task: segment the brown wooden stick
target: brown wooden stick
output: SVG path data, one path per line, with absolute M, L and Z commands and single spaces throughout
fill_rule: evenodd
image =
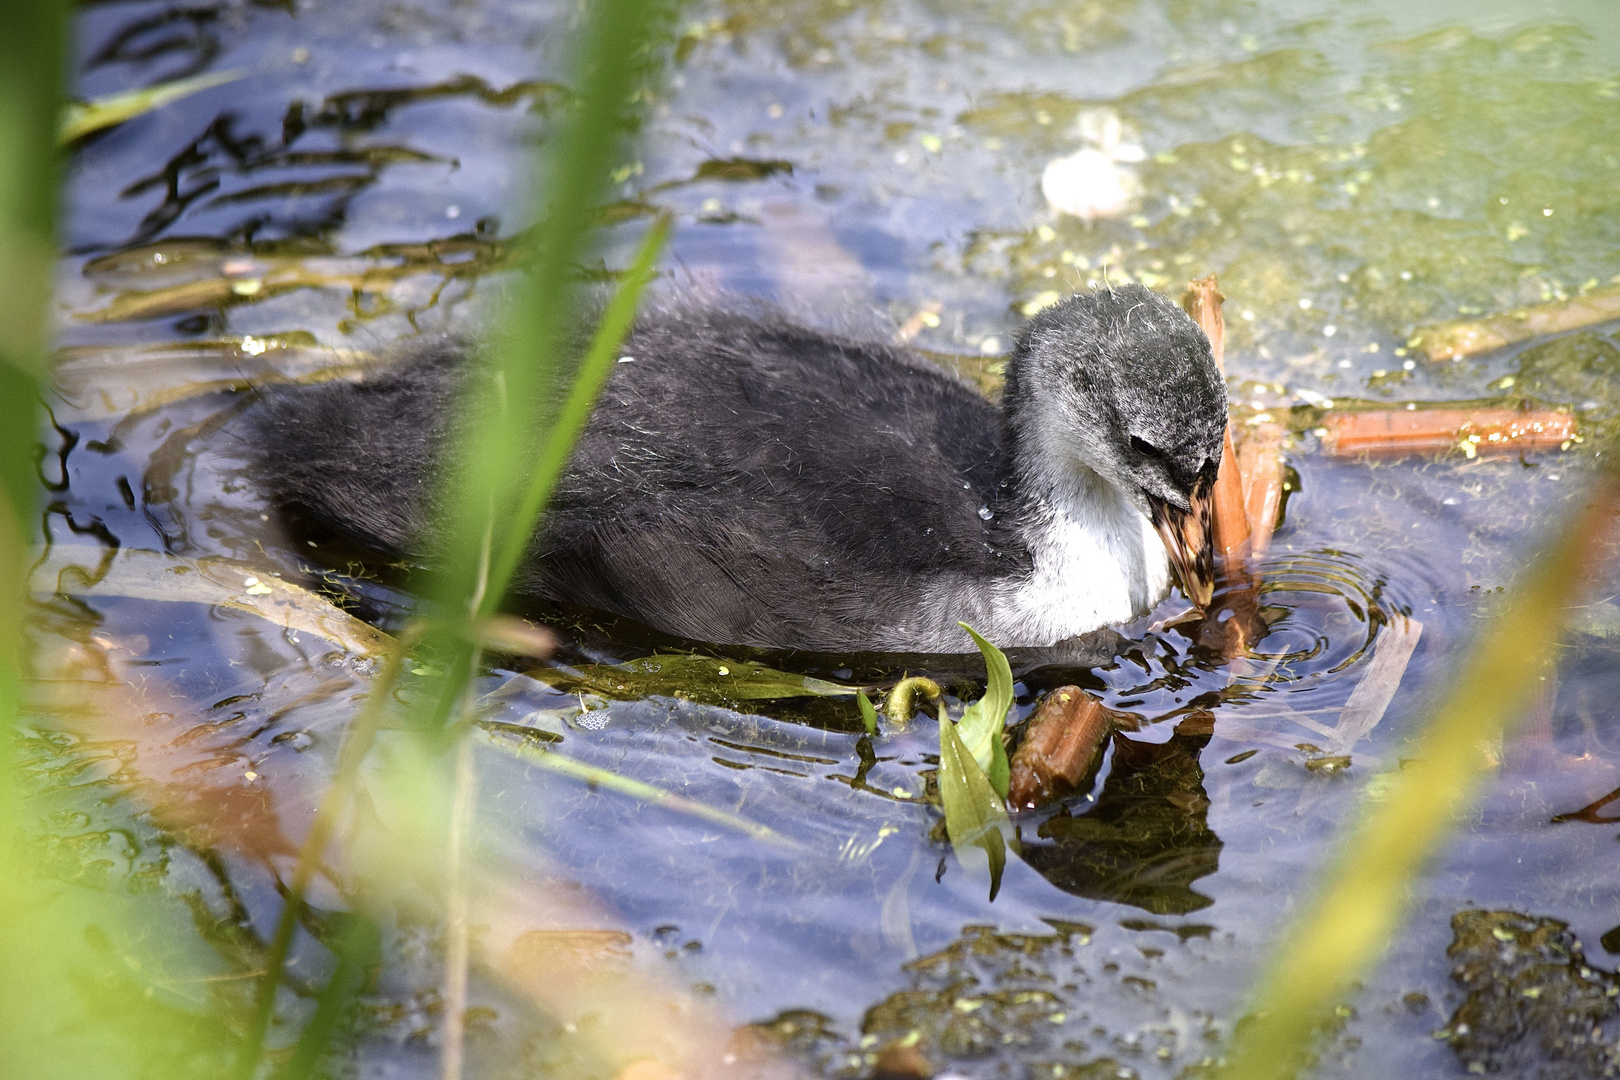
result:
M 1281 460 L 1274 460 L 1274 467 L 1256 465 L 1256 477 L 1262 481 L 1252 517 L 1246 496 L 1242 464 L 1235 450 L 1230 419 L 1226 428 L 1222 459 L 1213 491 L 1212 534 L 1220 583 L 1217 608 L 1211 610 L 1196 635 L 1200 645 L 1218 650 L 1228 658 L 1240 658 L 1268 630 L 1259 613 L 1259 577 L 1250 571 L 1249 562 L 1269 544 L 1281 491 Z M 1221 307 L 1224 297 L 1220 292 L 1215 274 L 1190 282 L 1182 300 L 1183 307 L 1208 336 L 1216 364 L 1224 371 L 1224 323 Z
M 1578 432 L 1572 414 L 1545 409 L 1485 408 L 1469 409 L 1439 408 L 1331 413 L 1322 420 L 1324 453 L 1337 457 L 1369 456 L 1387 458 L 1461 450 L 1469 457 L 1557 449 L 1569 442 Z
M 1212 532 L 1217 553 L 1226 560 L 1240 565 L 1247 558 L 1250 529 L 1245 510 L 1242 480 L 1229 422 L 1213 495 Z M 1192 281 L 1182 299 L 1182 306 L 1209 338 L 1216 366 L 1224 372 L 1224 323 L 1221 306 L 1225 298 L 1219 291 L 1216 275 Z
M 1064 686 L 1050 691 L 1042 700 L 1028 726 L 1026 736 L 1010 761 L 1009 806 L 1018 809 L 1034 807 L 1078 784 L 1084 777 L 1095 754 L 1113 727 L 1111 719 L 1102 703 L 1075 686 Z

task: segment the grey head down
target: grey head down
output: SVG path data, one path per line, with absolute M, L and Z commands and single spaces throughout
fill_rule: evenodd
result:
M 1076 296 L 1037 315 L 1018 337 L 1001 410 L 937 366 L 901 348 L 807 329 L 764 307 L 676 305 L 646 314 L 637 324 L 564 475 L 514 588 L 513 606 L 540 614 L 556 603 L 609 611 L 677 636 L 714 643 L 827 651 L 963 651 L 971 646 L 955 621 L 966 620 L 1003 646 L 1047 645 L 1145 612 L 1167 592 L 1171 568 L 1151 517 L 1193 513 L 1220 457 L 1227 399 L 1204 336 L 1177 307 L 1138 285 Z M 433 479 L 452 451 L 450 415 L 467 381 L 483 377 L 477 347 L 457 338 L 418 342 L 362 381 L 266 388 L 253 420 L 254 471 L 272 501 L 385 555 L 429 559 L 434 543 Z

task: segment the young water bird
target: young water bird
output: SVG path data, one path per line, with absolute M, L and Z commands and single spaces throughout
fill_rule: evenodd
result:
M 970 643 L 956 624 L 965 620 L 1001 646 L 1044 646 L 1143 614 L 1167 594 L 1172 576 L 1194 603 L 1207 605 L 1214 585 L 1209 498 L 1221 455 L 1228 400 L 1206 337 L 1178 307 L 1139 285 L 1077 295 L 1035 315 L 1016 338 L 1000 409 L 934 364 L 899 347 L 831 336 L 757 309 L 678 307 L 645 316 L 632 331 L 512 588 L 516 605 L 574 604 L 625 616 L 662 632 L 713 643 L 826 651 L 964 651 Z M 435 340 L 359 381 L 267 388 L 255 418 L 257 470 L 273 501 L 388 556 L 422 558 L 434 547 L 433 484 L 451 444 L 452 416 L 462 385 L 480 370 L 466 343 Z

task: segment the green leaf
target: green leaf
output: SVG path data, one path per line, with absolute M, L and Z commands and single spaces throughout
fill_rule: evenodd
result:
M 938 781 L 949 838 L 960 860 L 966 847 L 980 847 L 988 858 L 990 877 L 990 900 L 994 900 L 999 890 L 1006 859 L 1003 828 L 1011 829 L 1004 805 L 991 786 L 989 779 L 974 759 L 957 732 L 957 726 L 942 717 L 940 728 L 940 761 Z
M 985 660 L 987 671 L 987 686 L 985 695 L 966 709 L 958 725 L 962 740 L 998 795 L 1005 800 L 1009 782 L 1009 764 L 1002 736 L 1007 716 L 1013 702 L 1013 681 L 1008 661 L 1002 652 L 965 623 L 958 623 L 974 640 Z
M 856 690 L 857 702 L 865 729 L 869 735 L 875 735 L 877 731 L 877 711 L 872 703 L 863 690 Z
M 856 693 L 854 688 L 756 665 L 695 654 L 654 654 L 622 665 L 588 665 L 575 669 L 545 668 L 527 673 L 532 677 L 564 690 L 589 692 L 612 699 L 631 700 L 655 695 L 675 697 L 706 704 L 775 700 L 803 697 L 846 696 Z
M 80 103 L 68 103 L 62 111 L 58 137 L 60 143 L 67 144 L 95 131 L 121 123 L 196 92 L 242 78 L 245 72 L 233 70 L 196 76 Z

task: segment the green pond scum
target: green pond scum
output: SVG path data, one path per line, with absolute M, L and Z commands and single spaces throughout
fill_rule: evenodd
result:
M 1613 885 L 1620 820 L 1620 636 L 1612 456 L 1620 406 L 1620 27 L 1607 0 L 1243 0 L 589 0 L 17 1 L 0 36 L 0 919 L 0 1074 L 9 1077 L 407 1078 L 1057 1080 L 1504 1075 L 1586 1079 L 1620 1072 L 1620 918 Z M 1171 296 L 1212 271 L 1225 295 L 1227 381 L 1238 442 L 1280 427 L 1286 491 L 1257 599 L 1268 633 L 1240 658 L 1209 647 L 1177 601 L 1096 640 L 1004 652 L 966 628 L 957 656 L 769 653 L 670 639 L 590 612 L 558 611 L 537 629 L 502 619 L 503 587 L 638 307 L 688 295 L 759 297 L 817 326 L 902 341 L 994 399 L 1020 322 L 1073 290 L 1135 281 Z M 487 333 L 505 397 L 467 403 L 467 470 L 445 479 L 446 541 L 431 578 L 281 522 L 245 473 L 241 421 L 269 382 L 358 378 L 412 337 Z M 1354 410 L 1563 409 L 1579 434 L 1557 452 L 1346 461 L 1323 452 L 1329 417 Z M 1115 722 L 1091 771 L 1061 799 L 1008 813 L 1008 762 L 1045 692 L 1075 685 L 1100 698 Z M 1079 160 L 1109 191 L 1065 189 Z M 586 319 L 583 353 L 560 345 Z

